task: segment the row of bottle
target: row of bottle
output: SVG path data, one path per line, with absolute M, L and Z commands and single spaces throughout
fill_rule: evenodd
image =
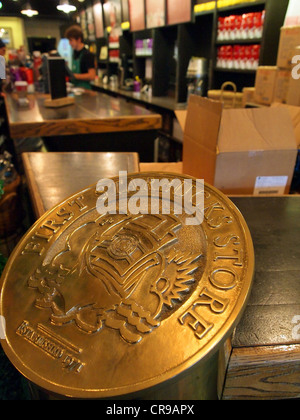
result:
M 153 39 L 151 38 L 147 39 L 137 39 L 135 42 L 135 50 L 136 56 L 148 56 L 152 55 L 153 47 Z
M 259 65 L 260 48 L 261 48 L 259 44 L 254 44 L 252 45 L 225 45 L 218 48 L 217 59 L 216 64 L 217 68 L 227 69 L 250 70 L 256 70 Z
M 225 17 L 218 17 L 218 29 L 217 40 L 222 41 L 244 39 L 260 39 L 262 36 L 265 17 L 265 11 L 261 11 L 263 12 L 248 13 L 240 15 L 232 15 Z
M 4 181 L 4 186 L 9 184 L 13 182 L 17 177 L 17 173 L 14 166 L 12 162 L 12 156 L 6 151 L 1 155 L 0 156 L 0 179 Z

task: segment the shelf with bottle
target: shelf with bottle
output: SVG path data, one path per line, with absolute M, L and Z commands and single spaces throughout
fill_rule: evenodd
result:
M 112 42 L 108 44 L 108 48 L 111 49 L 119 49 L 120 47 L 119 43 L 117 42 Z
M 148 38 L 146 39 L 137 39 L 135 42 L 135 53 L 136 57 L 152 57 L 153 49 L 153 40 L 152 38 Z
M 248 13 L 245 13 L 236 15 L 220 16 L 218 18 L 218 23 L 216 44 L 225 43 L 232 43 L 242 42 L 246 43 L 253 42 L 260 42 L 262 38 L 265 18 L 265 10 Z
M 120 62 L 120 53 L 118 49 L 109 49 L 108 55 L 108 59 L 109 63 L 115 63 L 119 64 Z
M 260 50 L 261 48 L 260 44 L 254 44 L 252 45 L 228 45 L 219 47 L 217 52 L 216 67 L 217 70 L 230 70 L 246 72 L 248 71 L 252 72 L 256 71 L 259 65 Z
M 120 37 L 119 33 L 115 31 L 111 31 L 109 34 L 108 39 L 108 49 L 119 49 L 120 47 Z

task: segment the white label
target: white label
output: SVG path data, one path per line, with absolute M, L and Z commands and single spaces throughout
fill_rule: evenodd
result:
M 254 195 L 282 195 L 284 194 L 288 179 L 288 176 L 260 176 L 256 178 L 256 180 L 254 190 Z

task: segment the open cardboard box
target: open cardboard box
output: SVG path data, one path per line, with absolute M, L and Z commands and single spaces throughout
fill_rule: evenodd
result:
M 253 109 L 223 109 L 222 103 L 197 96 L 190 97 L 187 111 L 176 111 L 176 116 L 183 126 L 184 131 L 183 158 L 182 172 L 204 180 L 226 194 L 275 195 L 288 194 L 294 172 L 297 154 L 297 146 L 291 118 L 288 110 L 281 107 Z
M 296 143 L 299 150 L 300 148 L 300 107 L 286 104 L 276 103 L 275 102 L 270 106 L 273 108 L 279 108 L 286 109 L 289 113 L 291 118 L 294 131 L 296 140 Z

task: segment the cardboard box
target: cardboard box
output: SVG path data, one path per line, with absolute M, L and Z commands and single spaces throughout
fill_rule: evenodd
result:
M 272 106 L 273 108 L 277 107 L 276 108 L 280 107 L 287 110 L 289 113 L 291 118 L 297 145 L 298 149 L 300 149 L 300 107 L 296 106 L 287 105 L 285 104 L 273 103 Z
M 257 103 L 265 105 L 269 105 L 273 102 L 274 98 L 275 88 L 277 78 L 278 68 L 275 66 L 261 66 L 257 68 L 255 84 L 254 101 Z
M 183 131 L 182 126 L 178 118 L 173 118 L 173 124 L 172 137 L 179 141 L 178 142 L 182 143 L 183 141 Z
M 199 179 L 203 179 L 208 183 L 216 187 L 226 194 L 287 194 L 289 191 L 294 171 L 297 153 L 297 147 L 291 119 L 289 112 L 281 107 L 272 107 L 256 109 L 223 109 L 222 103 L 197 96 L 191 96 L 189 101 L 185 124 L 183 150 L 183 173 L 191 175 Z
M 289 82 L 287 95 L 286 104 L 294 106 L 300 106 L 300 80 L 298 80 L 294 79 L 291 77 Z
M 139 167 L 140 165 L 140 171 L 143 172 L 150 172 L 154 171 L 159 172 L 176 173 L 181 174 L 183 173 L 182 168 L 182 162 L 145 162 L 147 163 L 140 162 Z
M 286 100 L 285 103 L 294 106 L 299 106 L 300 104 L 300 48 L 298 45 L 293 51 L 293 56 L 294 60 L 293 61 L 292 67 L 290 70 L 286 70 L 289 72 L 289 80 L 287 90 Z
M 254 98 L 255 91 L 255 87 L 244 87 L 242 93 L 243 91 L 243 99 L 242 101 L 243 107 L 246 107 L 247 104 L 252 103 L 255 101 Z
M 294 54 L 295 48 L 300 45 L 300 26 L 293 26 L 289 27 L 282 27 L 281 30 L 280 39 L 277 58 L 277 67 L 285 69 L 290 69 L 292 65 L 291 61 Z
M 289 89 L 289 85 L 291 77 L 291 72 L 292 71 L 288 70 L 279 69 L 277 73 L 277 77 L 276 79 L 274 93 L 273 102 L 283 103 L 283 104 L 287 102 L 288 91 Z

